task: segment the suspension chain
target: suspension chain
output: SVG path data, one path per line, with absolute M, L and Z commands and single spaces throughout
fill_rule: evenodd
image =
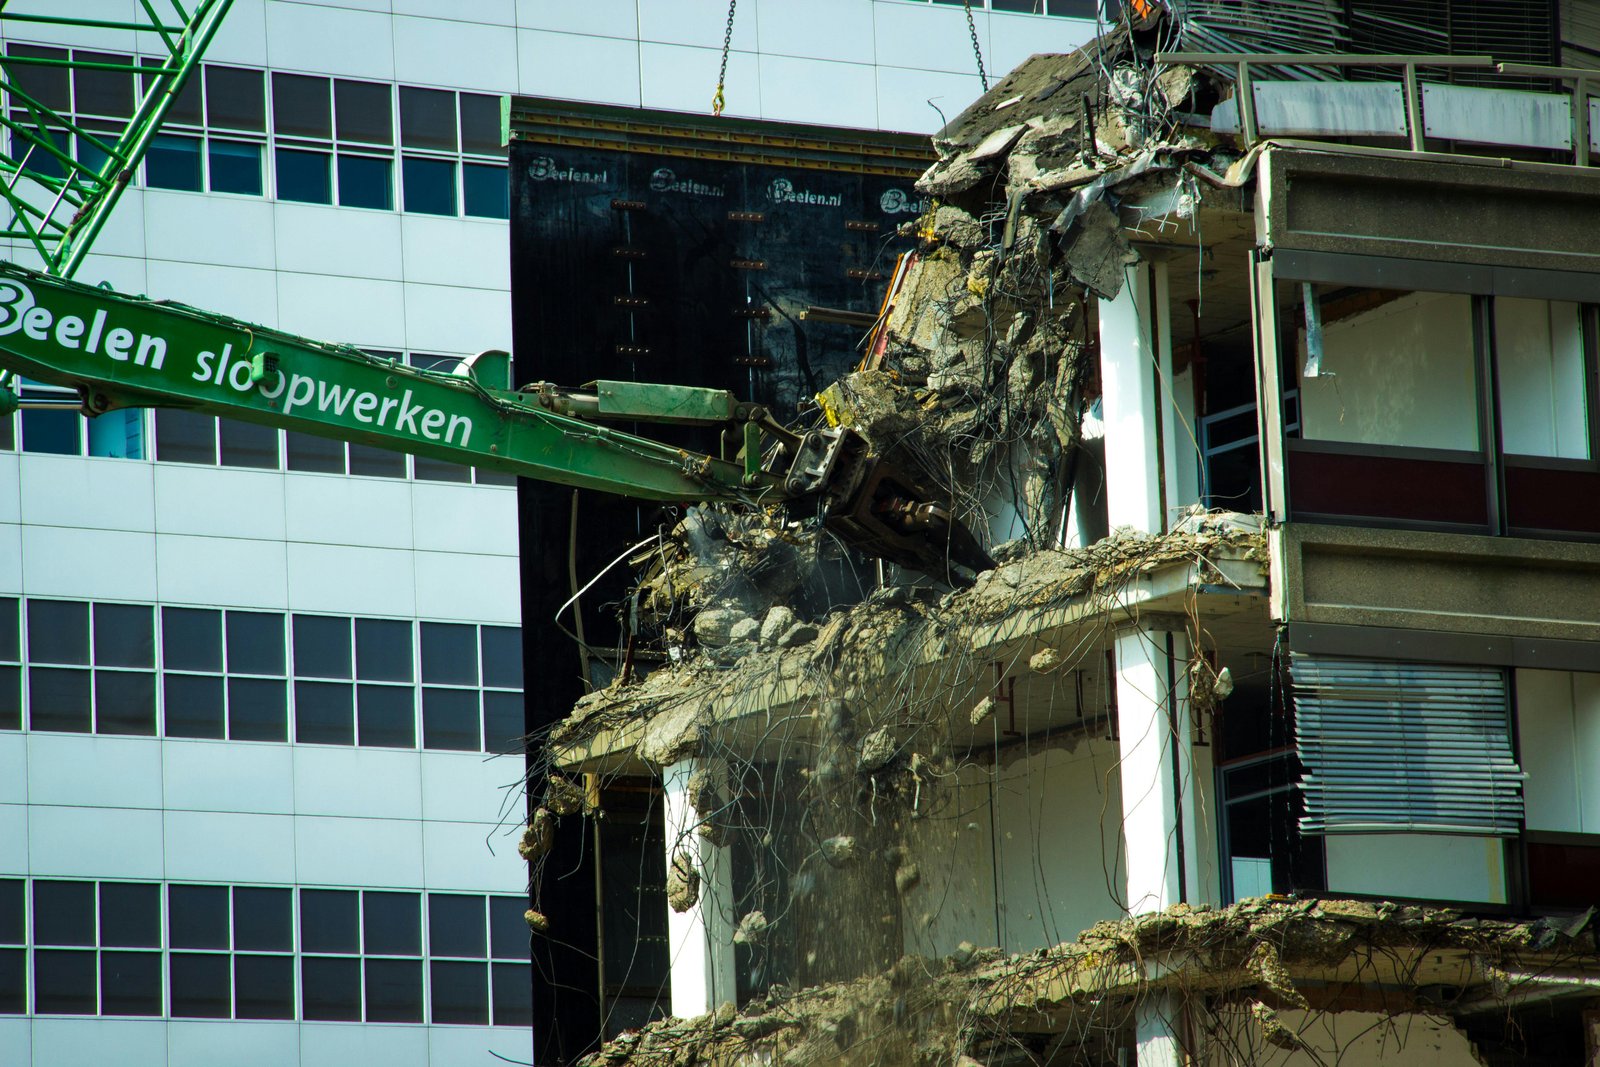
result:
M 718 80 L 712 103 L 712 115 L 720 118 L 725 106 L 725 98 L 724 87 L 731 46 L 731 41 L 737 0 L 730 0 L 725 29 Z
M 980 81 L 983 91 L 987 92 L 989 87 L 973 14 L 971 0 L 963 0 L 963 4 Z M 730 13 L 730 28 L 731 26 L 731 11 Z

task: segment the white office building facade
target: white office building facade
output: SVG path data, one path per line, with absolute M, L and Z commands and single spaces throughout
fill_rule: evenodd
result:
M 514 486 L 507 479 L 368 448 L 178 412 L 124 412 L 86 422 L 59 392 L 33 387 L 29 410 L 0 421 L 0 1064 L 13 1065 L 486 1064 L 530 1059 L 526 869 L 515 849 L 522 822 L 522 677 Z M 703 111 L 715 85 L 728 6 L 720 0 L 473 0 L 238 1 L 78 277 L 431 366 L 510 342 L 505 155 L 499 143 L 499 95 L 515 93 Z M 976 96 L 979 81 L 962 5 L 918 0 L 743 0 L 735 16 L 726 86 L 729 114 L 927 132 Z M 1067 51 L 1096 32 L 1084 0 L 992 0 L 972 6 L 987 69 L 1002 72 L 1033 50 Z M 135 98 L 131 79 L 43 67 L 28 88 L 91 128 L 115 129 Z M 4 48 L 46 57 L 140 56 L 134 34 L 89 28 L 53 30 L 7 24 Z M 14 0 L 7 10 L 128 19 L 136 0 Z M 2 254 L 28 266 L 38 259 L 21 244 Z

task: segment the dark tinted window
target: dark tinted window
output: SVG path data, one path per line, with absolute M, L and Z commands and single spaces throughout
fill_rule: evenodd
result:
M 390 85 L 344 80 L 334 82 L 335 109 L 338 140 L 388 145 L 393 144 L 392 94 Z
M 226 615 L 227 624 L 227 668 L 230 673 L 260 674 L 282 676 L 285 672 L 283 618 L 282 614 L 230 611 Z
M 462 483 L 469 483 L 472 478 L 472 469 L 458 464 L 415 456 L 412 459 L 414 477 L 421 480 L 427 480 Z
M 488 968 L 484 963 L 446 960 L 434 960 L 430 962 L 432 1022 L 438 1024 L 488 1024 L 488 993 L 487 984 Z
M 359 1021 L 361 1017 L 360 974 L 360 960 L 352 958 L 305 957 L 301 960 L 303 1015 L 306 1020 Z
M 21 728 L 21 671 L 18 667 L 0 666 L 0 730 L 15 730 Z
M 97 666 L 150 667 L 154 662 L 154 616 L 151 607 L 100 603 L 95 605 L 93 614 L 94 656 Z
M 402 158 L 402 177 L 405 211 L 410 212 L 452 216 L 456 214 L 455 182 L 455 163 L 442 160 L 407 156 Z
M 420 933 L 419 895 L 414 893 L 374 892 L 369 891 L 363 894 L 363 929 L 364 951 L 369 954 L 392 955 L 420 955 L 421 948 Z
M 215 464 L 216 417 L 172 409 L 158 409 L 155 413 L 155 457 L 158 461 Z
M 230 141 L 213 138 L 208 142 L 208 156 L 211 191 L 259 196 L 264 192 L 262 168 L 263 146 L 255 143 Z
M 96 953 L 91 951 L 41 950 L 34 951 L 34 1011 L 41 1014 L 96 1014 Z
M 187 80 L 166 114 L 165 123 L 171 125 L 176 124 L 198 126 L 202 124 L 202 79 L 197 76 L 190 76 Z M 146 91 L 155 86 L 155 75 L 142 73 L 141 78 Z M 150 58 L 140 59 L 140 65 L 146 67 L 159 67 L 163 65 L 162 61 Z
M 20 879 L 0 879 L 0 944 L 22 945 L 26 940 L 24 880 Z
M 484 912 L 484 897 L 477 895 L 428 894 L 429 920 L 429 950 L 431 956 L 445 956 L 483 958 L 486 954 L 486 928 Z
M 522 738 L 526 731 L 523 694 L 517 693 L 484 691 L 483 697 L 484 733 L 484 750 L 492 752 L 520 752 L 523 744 Z
M 274 129 L 280 135 L 328 138 L 332 137 L 329 79 L 292 74 L 274 73 L 272 79 Z
M 132 72 L 86 68 L 73 70 L 74 90 L 74 108 L 79 115 L 95 115 L 126 118 L 133 113 L 134 84 Z M 74 57 L 77 62 L 117 66 L 132 65 L 131 55 L 77 50 Z
M 278 1019 L 292 1019 L 294 1015 L 293 956 L 253 956 L 243 955 L 234 957 L 234 973 L 237 1002 L 236 1013 L 237 1018 Z
M 231 740 L 282 741 L 287 739 L 285 696 L 285 682 L 272 680 L 231 678 L 228 682 L 228 732 Z
M 447 684 L 476 685 L 478 680 L 477 657 L 477 637 L 474 626 L 469 625 L 434 623 L 421 623 L 421 634 L 422 681 Z
M 21 660 L 20 641 L 19 601 L 14 598 L 0 598 L 0 661 L 16 662 Z
M 416 746 L 415 726 L 414 690 L 408 686 L 363 685 L 357 686 L 358 720 L 358 742 L 362 746 L 411 748 Z
M 406 474 L 406 456 L 401 453 L 353 443 L 349 445 L 349 474 L 356 475 L 382 477 L 403 478 Z
M 291 918 L 291 889 L 234 887 L 233 892 L 234 943 L 235 950 L 280 951 L 292 951 Z
M 500 97 L 463 92 L 459 95 L 461 151 L 488 154 L 505 154 L 501 116 L 501 102 Z
M 223 707 L 223 683 L 221 677 L 166 674 L 163 679 L 165 733 L 172 737 L 225 738 Z
M 161 948 L 160 909 L 160 885 L 145 883 L 101 883 L 99 887 L 100 905 L 100 945 L 110 947 Z
M 156 732 L 155 691 L 155 674 L 151 672 L 135 672 L 95 670 L 94 675 L 96 718 L 96 731 L 103 734 L 154 736 Z
M 171 134 L 157 134 L 153 138 L 146 154 L 146 184 L 153 188 L 193 191 L 199 191 L 203 188 L 202 179 L 201 139 Z
M 105 951 L 100 954 L 101 986 L 101 1015 L 150 1016 L 162 1014 L 162 955 L 158 952 L 129 952 Z
M 70 68 L 63 66 L 51 66 L 17 62 L 8 72 L 20 88 L 45 106 L 60 111 L 69 111 L 71 107 L 70 88 Z M 11 44 L 7 49 L 8 56 L 64 62 L 70 57 L 65 49 L 22 44 Z
M 517 960 L 528 960 L 530 951 L 530 935 L 525 916 L 528 906 L 527 899 L 520 897 L 490 896 L 489 902 L 492 955 L 498 958 Z
M 297 614 L 293 617 L 294 659 L 294 672 L 298 677 L 348 679 L 352 677 L 351 635 L 351 622 L 348 618 Z
M 26 949 L 0 949 L 0 1015 L 15 1014 L 24 1014 L 26 1010 L 25 979 Z
M 90 673 L 86 670 L 68 670 L 44 668 L 29 668 L 30 699 L 29 716 L 31 729 L 54 730 L 88 733 L 91 728 L 90 688 Z
M 393 208 L 391 169 L 391 161 L 384 158 L 353 155 L 341 152 L 337 161 L 339 200 L 340 206 L 387 210 Z
M 367 1022 L 422 1022 L 422 960 L 368 959 L 365 963 L 365 991 Z
M 353 891 L 303 889 L 300 893 L 301 923 L 301 951 L 315 953 L 355 953 L 360 951 L 359 928 L 359 895 Z
M 357 676 L 363 680 L 411 682 L 413 676 L 412 665 L 411 624 L 407 622 L 387 620 L 357 619 L 355 623 Z
M 509 219 L 509 189 L 507 168 L 500 166 L 463 163 L 463 213 L 469 216 L 500 219 Z
M 281 148 L 275 150 L 277 193 L 278 200 L 326 204 L 332 203 L 331 157 L 328 153 Z
M 447 91 L 402 87 L 399 91 L 402 138 L 402 144 L 407 147 L 455 151 L 457 146 L 455 93 Z
M 81 451 L 79 436 L 81 416 L 72 411 L 45 409 L 35 409 L 21 411 L 22 445 L 25 451 L 37 453 L 67 455 L 78 455 Z
M 250 131 L 263 131 L 265 127 L 265 108 L 262 71 L 206 65 L 205 72 L 206 104 L 209 126 Z
M 162 609 L 163 647 L 163 665 L 170 670 L 188 670 L 220 672 L 222 668 L 221 639 L 221 613 L 214 610 L 166 607 Z
M 173 948 L 227 949 L 229 945 L 228 887 L 173 884 L 169 888 L 169 905 L 168 918 L 170 943 Z
M 480 751 L 479 694 L 477 690 L 423 688 L 423 746 L 431 749 Z
M 278 451 L 278 431 L 270 427 L 225 418 L 219 420 L 220 462 L 225 465 L 276 470 L 279 466 Z
M 231 1012 L 231 960 L 227 955 L 198 955 L 173 952 L 170 957 L 171 1014 L 176 1017 L 205 1018 L 227 1018 Z
M 87 664 L 89 660 L 89 604 L 78 602 L 30 599 L 27 606 L 29 659 L 35 663 Z
M 354 744 L 353 687 L 347 683 L 328 683 L 296 681 L 295 686 L 295 734 L 297 742 L 320 744 Z
M 345 447 L 343 443 L 327 438 L 295 431 L 285 431 L 285 457 L 287 470 L 298 471 L 343 474 L 345 470 Z
M 523 684 L 521 634 L 519 629 L 510 627 L 482 626 L 481 634 L 483 657 L 484 685 L 507 688 L 521 688 Z
M 532 1015 L 531 964 L 492 963 L 493 993 L 493 1025 L 525 1027 L 531 1025 Z

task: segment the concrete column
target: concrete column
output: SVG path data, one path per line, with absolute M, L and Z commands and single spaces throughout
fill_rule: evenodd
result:
M 669 876 L 677 856 L 685 854 L 700 878 L 698 898 L 686 912 L 668 911 L 668 934 L 670 953 L 671 1011 L 674 1016 L 692 1018 L 714 1010 L 724 1002 L 736 1001 L 736 977 L 733 941 L 731 875 L 727 850 L 714 846 L 696 829 L 706 814 L 695 809 L 691 781 L 699 769 L 721 776 L 724 769 L 714 762 L 689 759 L 667 766 L 663 776 L 666 857 Z
M 1167 268 L 1164 262 L 1141 262 L 1125 268 L 1126 282 L 1117 299 L 1098 301 L 1102 398 L 1105 438 L 1108 520 L 1112 529 L 1126 525 L 1147 534 L 1163 532 L 1178 498 L 1179 470 L 1174 434 L 1189 435 L 1180 428 L 1175 432 Z

